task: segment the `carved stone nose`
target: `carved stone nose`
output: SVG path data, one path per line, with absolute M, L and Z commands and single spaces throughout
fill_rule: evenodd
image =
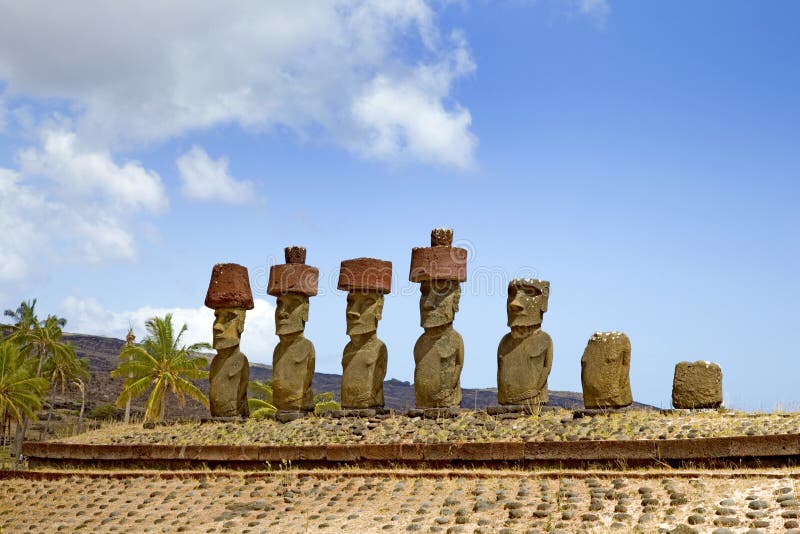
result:
M 524 308 L 522 305 L 515 301 L 513 301 L 510 305 L 511 310 L 512 310 L 516 312 L 522 311 Z
M 347 314 L 347 318 L 350 319 L 356 319 L 360 318 L 360 313 L 352 311 L 348 311 Z

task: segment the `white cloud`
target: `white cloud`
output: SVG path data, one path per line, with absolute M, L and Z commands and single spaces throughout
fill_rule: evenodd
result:
M 379 158 L 396 158 L 406 156 L 422 161 L 467 168 L 471 166 L 477 141 L 470 131 L 471 117 L 469 111 L 457 105 L 447 110 L 443 103 L 450 91 L 454 78 L 473 71 L 475 67 L 466 50 L 465 42 L 456 34 L 453 39 L 460 43 L 446 63 L 430 66 L 420 66 L 408 74 L 395 77 L 376 76 L 354 102 L 352 109 L 356 122 L 365 130 L 364 141 L 353 147 L 368 156 Z
M 56 263 L 96 263 L 119 260 L 130 260 L 136 257 L 135 239 L 131 227 L 136 216 L 142 212 L 160 212 L 167 206 L 167 199 L 159 175 L 142 167 L 138 162 L 116 164 L 107 152 L 81 148 L 74 134 L 61 131 L 45 131 L 42 136 L 41 146 L 27 148 L 19 153 L 20 170 L 0 168 L 0 255 L 3 259 L 0 269 L 0 281 L 9 283 L 34 279 L 45 271 L 44 266 Z
M 0 257 L 4 258 L 0 265 L 0 282 L 12 283 L 36 278 L 44 272 L 45 266 L 54 263 L 98 263 L 110 260 L 130 260 L 136 256 L 134 240 L 124 216 L 103 212 L 101 208 L 78 202 L 64 202 L 55 195 L 31 186 L 30 181 L 18 172 L 0 168 Z
M 579 13 L 583 15 L 588 16 L 600 23 L 604 23 L 610 11 L 610 6 L 607 0 L 578 0 L 577 8 Z
M 24 277 L 33 272 L 36 266 L 34 259 L 46 241 L 46 237 L 37 223 L 37 214 L 56 211 L 41 198 L 20 184 L 21 177 L 13 170 L 0 168 L 0 259 L 0 281 L 13 281 Z
M 72 296 L 66 298 L 62 303 L 63 315 L 69 318 L 68 328 L 70 332 L 107 336 L 124 339 L 131 325 L 139 342 L 146 336 L 145 321 L 153 316 L 163 316 L 169 313 L 173 313 L 173 324 L 178 328 L 185 323 L 188 328 L 182 340 L 187 344 L 202 342 L 211 343 L 214 311 L 203 306 L 196 308 L 141 307 L 134 310 L 116 312 L 106 309 L 100 302 L 93 298 L 80 298 Z M 279 339 L 274 335 L 274 307 L 265 299 L 254 299 L 254 309 L 247 311 L 245 327 L 242 337 L 241 349 L 251 362 L 259 362 L 271 364 L 273 350 Z
M 473 160 L 474 144 L 468 110 L 450 101 L 452 82 L 468 73 L 453 57 L 469 58 L 464 39 L 441 39 L 435 13 L 425 0 L 246 1 L 225 3 L 178 0 L 143 4 L 133 0 L 120 0 L 110 3 L 88 0 L 57 4 L 33 0 L 6 4 L 0 23 L 0 80 L 7 82 L 6 94 L 36 99 L 41 105 L 54 101 L 74 114 L 77 137 L 98 147 L 155 142 L 217 125 L 235 123 L 248 130 L 266 130 L 281 124 L 303 136 L 322 134 L 324 138 L 370 157 L 407 157 L 465 168 Z M 401 97 L 404 111 L 423 118 L 414 122 L 384 109 L 389 89 Z M 433 72 L 445 82 L 432 93 L 422 72 Z M 445 139 L 457 144 L 454 150 L 444 144 Z M 384 83 L 399 84 L 398 88 L 387 88 Z
M 202 147 L 194 146 L 176 160 L 182 184 L 182 193 L 187 197 L 194 200 L 214 200 L 232 204 L 243 204 L 252 203 L 257 200 L 253 183 L 249 181 L 238 181 L 228 174 L 228 159 L 223 157 L 216 160 L 211 159 Z
M 146 170 L 138 162 L 128 161 L 121 165 L 115 164 L 110 154 L 104 151 L 90 151 L 81 149 L 74 133 L 62 131 L 44 131 L 42 135 L 42 148 L 29 147 L 18 154 L 23 174 L 43 177 L 55 183 L 63 194 L 82 198 L 101 197 L 104 205 L 157 212 L 163 210 L 168 204 L 160 176 L 155 172 Z
M 0 134 L 2 134 L 7 130 L 8 124 L 8 111 L 7 111 L 4 97 L 0 94 Z

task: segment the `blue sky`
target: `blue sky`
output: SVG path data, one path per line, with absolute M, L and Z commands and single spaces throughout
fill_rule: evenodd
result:
M 320 295 L 312 299 L 307 335 L 316 345 L 318 371 L 338 372 L 345 343 L 345 296 L 334 284 L 340 260 L 369 255 L 394 262 L 396 291 L 387 298 L 379 334 L 389 348 L 388 378 L 413 379 L 413 344 L 419 335 L 418 288 L 406 280 L 411 247 L 427 245 L 431 227 L 454 227 L 456 241 L 470 250 L 469 274 L 455 325 L 465 339 L 464 387 L 495 385 L 497 343 L 506 331 L 505 284 L 515 275 L 533 275 L 551 281 L 551 297 L 543 328 L 554 338 L 555 354 L 550 389 L 580 391 L 580 356 L 594 330 L 624 330 L 632 340 L 631 381 L 635 400 L 668 407 L 674 366 L 680 360 L 708 359 L 723 366 L 726 405 L 744 409 L 797 408 L 800 246 L 798 242 L 800 187 L 800 43 L 795 31 L 800 8 L 795 2 L 652 2 L 599 0 L 435 2 L 369 1 L 203 4 L 175 1 L 139 9 L 134 2 L 79 2 L 68 9 L 38 2 L 0 3 L 0 291 L 4 309 L 37 296 L 41 312 L 66 316 L 69 330 L 122 337 L 130 322 L 141 338 L 145 317 L 170 310 L 189 324 L 191 340 L 210 340 L 211 317 L 202 305 L 212 264 L 228 260 L 248 266 L 258 305 L 249 315 L 242 346 L 251 361 L 269 362 L 275 341 L 272 319 L 274 299 L 266 295 L 264 273 L 288 244 L 308 247 L 308 262 L 321 270 Z

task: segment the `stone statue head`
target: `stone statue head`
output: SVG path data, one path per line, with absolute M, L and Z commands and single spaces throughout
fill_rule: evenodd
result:
M 347 309 L 346 313 L 347 323 L 347 334 L 351 336 L 373 332 L 377 330 L 378 323 L 382 316 L 382 312 L 384 301 L 384 297 L 383 293 L 375 291 L 353 291 L 348 293 L 347 300 Z
M 275 315 L 276 335 L 286 335 L 303 331 L 308 318 L 309 310 L 309 296 L 299 293 L 285 293 L 277 296 Z
M 459 302 L 461 291 L 459 282 L 455 280 L 429 280 L 421 282 L 420 314 L 421 318 L 421 326 L 425 329 L 452 323 L 459 308 Z
M 243 332 L 245 321 L 246 310 L 241 308 L 219 308 L 215 310 L 215 320 L 213 326 L 213 347 L 218 350 L 230 348 L 237 346 L 240 342 L 241 333 Z
M 525 326 L 541 326 L 543 315 L 547 310 L 549 295 L 549 282 L 533 279 L 515 279 L 509 282 L 507 304 L 508 327 Z

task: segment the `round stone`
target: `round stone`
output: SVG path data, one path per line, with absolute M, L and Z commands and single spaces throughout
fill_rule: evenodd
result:
M 691 525 L 703 524 L 706 520 L 704 516 L 699 514 L 692 514 L 694 515 L 690 515 L 687 519 L 687 522 Z

